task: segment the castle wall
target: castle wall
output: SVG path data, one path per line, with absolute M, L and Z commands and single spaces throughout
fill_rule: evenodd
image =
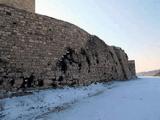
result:
M 0 90 L 11 91 L 24 90 L 30 88 L 36 88 L 61 87 L 65 85 L 73 86 L 78 85 L 85 85 L 90 84 L 94 82 L 109 81 L 114 80 L 124 80 L 131 79 L 135 75 L 134 71 L 130 71 L 130 68 L 128 62 L 128 58 L 126 54 L 122 49 L 115 47 L 106 45 L 102 40 L 95 36 L 93 36 L 76 26 L 72 24 L 45 16 L 35 14 L 3 5 L 0 5 L 0 60 Z
M 128 64 L 129 62 L 129 68 L 133 77 L 136 77 L 136 73 L 135 62 L 134 60 L 129 60 Z
M 4 4 L 9 6 L 21 9 L 29 11 L 34 13 L 35 11 L 35 0 L 0 0 L 0 4 Z

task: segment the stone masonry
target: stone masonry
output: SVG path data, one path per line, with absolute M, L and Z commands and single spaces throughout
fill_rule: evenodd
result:
M 126 53 L 120 48 L 114 46 L 110 46 L 106 44 L 99 38 L 90 34 L 78 27 L 72 24 L 49 17 L 36 14 L 4 5 L 0 5 L 0 91 L 10 91 L 25 90 L 29 88 L 39 88 L 58 87 L 62 87 L 65 85 L 72 86 L 83 85 L 87 85 L 96 82 L 105 82 L 115 80 L 126 80 L 130 79 L 135 78 L 135 61 L 128 61 L 128 57 Z
M 35 0 L 0 0 L 0 4 L 3 4 L 17 8 L 26 10 L 34 13 L 35 11 Z

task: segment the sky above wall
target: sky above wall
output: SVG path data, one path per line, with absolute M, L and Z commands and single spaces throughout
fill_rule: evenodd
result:
M 130 59 L 136 59 L 136 66 L 137 72 L 158 69 L 160 69 L 160 6 L 160 0 L 36 0 L 36 12 L 41 14 L 46 15 L 66 21 L 70 22 L 82 28 L 91 34 L 96 35 L 105 41 L 109 45 L 113 45 L 118 46 L 124 49 L 128 55 Z

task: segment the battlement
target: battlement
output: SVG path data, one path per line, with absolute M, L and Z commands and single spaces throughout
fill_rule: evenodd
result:
M 9 6 L 21 9 L 31 12 L 33 12 L 34 14 L 35 10 L 35 0 L 0 0 L 0 4 L 4 4 Z

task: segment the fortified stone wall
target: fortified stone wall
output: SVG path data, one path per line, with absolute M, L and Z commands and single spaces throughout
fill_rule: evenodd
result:
M 35 0 L 0 0 L 0 4 L 4 4 L 9 6 L 21 9 L 29 11 L 34 13 L 35 11 Z
M 130 60 L 129 63 L 129 68 L 131 72 L 132 75 L 136 77 L 136 72 L 135 65 L 135 61 L 134 60 Z
M 11 91 L 24 90 L 30 88 L 37 88 L 60 87 L 66 85 L 72 86 L 79 85 L 86 85 L 95 82 L 99 82 L 103 81 L 105 82 L 113 80 L 127 80 L 135 77 L 135 69 L 133 63 L 131 68 L 126 53 L 120 48 L 106 45 L 104 42 L 97 37 L 89 34 L 75 25 L 48 17 L 28 12 L 3 5 L 0 5 L 0 90 Z

